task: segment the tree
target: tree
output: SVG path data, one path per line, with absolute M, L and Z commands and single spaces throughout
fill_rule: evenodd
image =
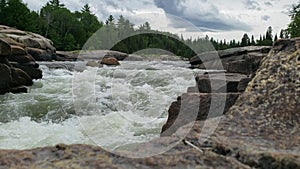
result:
M 7 13 L 5 11 L 7 4 L 6 0 L 0 0 L 0 17 L 1 15 L 0 20 L 0 24 L 4 24 L 5 23 L 6 15 Z
M 280 34 L 280 36 L 279 36 L 281 39 L 284 38 L 284 31 L 285 30 L 281 29 Z
M 253 35 L 252 34 L 251 41 L 251 45 L 256 45 L 255 40 Z
M 246 32 L 243 36 L 243 37 L 241 41 L 241 46 L 248 46 L 252 43 L 250 43 L 250 39 L 247 33 Z
M 272 41 L 273 37 L 272 33 L 273 31 L 272 27 L 270 26 L 269 26 L 266 32 L 266 40 Z
M 278 39 L 278 36 L 279 35 L 275 34 L 274 41 L 275 43 Z
M 109 25 L 114 24 L 114 20 L 115 20 L 113 16 L 111 15 L 109 15 L 108 19 L 106 21 L 106 25 Z
M 288 25 L 287 32 L 290 36 L 291 38 L 298 37 L 300 36 L 300 3 L 296 5 L 296 4 L 293 5 L 289 12 L 289 14 L 291 18 L 291 23 Z
M 5 1 L 1 0 L 1 24 L 3 24 L 14 27 L 24 30 L 29 30 L 27 29 L 30 25 L 29 23 L 30 21 L 30 11 L 27 7 L 22 1 L 23 0 L 9 0 Z

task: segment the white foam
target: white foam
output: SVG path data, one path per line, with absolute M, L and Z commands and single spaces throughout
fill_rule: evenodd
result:
M 114 149 L 126 144 L 144 142 L 159 136 L 160 131 L 167 118 L 167 111 L 172 101 L 176 100 L 177 96 L 185 92 L 187 87 L 195 85 L 193 72 L 187 68 L 189 63 L 183 62 L 122 62 L 120 67 L 89 68 L 82 72 L 71 72 L 67 70 L 50 70 L 43 66 L 44 78 L 36 81 L 29 94 L 7 94 L 0 97 L 0 121 L 3 122 L 0 126 L 0 148 L 9 149 L 26 149 L 30 148 L 54 145 L 59 143 L 72 144 L 78 143 L 85 144 L 94 144 L 103 146 L 109 149 Z

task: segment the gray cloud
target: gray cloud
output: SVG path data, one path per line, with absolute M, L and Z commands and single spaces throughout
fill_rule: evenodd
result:
M 204 31 L 209 30 L 221 31 L 238 30 L 250 31 L 252 29 L 249 25 L 238 20 L 220 13 L 219 9 L 209 1 L 205 0 L 171 0 L 173 1 L 167 0 L 154 0 L 155 5 L 160 8 L 164 10 L 167 14 L 174 15 L 190 22 L 197 27 Z M 178 28 L 186 28 L 185 24 L 180 23 L 173 19 L 171 19 L 173 27 Z M 190 5 L 194 3 L 194 6 Z
M 270 2 L 265 2 L 264 4 L 267 6 L 272 6 L 274 5 Z
M 254 0 L 246 0 L 245 3 L 245 7 L 248 9 L 252 10 L 256 10 L 260 11 L 261 9 L 261 8 L 258 2 Z
M 271 16 L 265 15 L 261 17 L 263 19 L 261 20 L 267 21 L 271 18 L 269 17 Z

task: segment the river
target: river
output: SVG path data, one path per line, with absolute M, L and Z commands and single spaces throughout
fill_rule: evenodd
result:
M 96 68 L 88 67 L 84 72 L 75 72 L 63 69 L 50 69 L 45 66 L 41 66 L 43 73 L 43 79 L 35 81 L 34 85 L 30 88 L 30 92 L 26 94 L 7 94 L 0 96 L 0 149 L 28 149 L 38 147 L 50 146 L 61 143 L 68 144 L 87 144 L 98 145 L 110 149 L 114 149 L 129 144 L 145 142 L 159 136 L 162 125 L 167 121 L 168 109 L 171 104 L 176 98 L 187 90 L 187 87 L 195 85 L 194 75 L 192 70 L 188 69 L 189 63 L 182 61 L 123 61 L 119 67 L 110 67 Z

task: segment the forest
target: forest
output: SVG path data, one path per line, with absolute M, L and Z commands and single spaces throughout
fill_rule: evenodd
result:
M 136 26 L 122 15 L 115 19 L 111 14 L 105 21 L 100 21 L 92 11 L 88 4 L 84 5 L 80 11 L 73 12 L 58 0 L 51 0 L 44 5 L 38 12 L 30 10 L 22 0 L 0 0 L 0 24 L 10 26 L 15 28 L 40 34 L 52 40 L 57 50 L 67 51 L 78 50 L 82 49 L 91 36 L 97 31 L 101 38 L 93 39 L 94 49 L 111 49 L 128 53 L 132 53 L 147 48 L 159 48 L 171 51 L 177 55 L 187 57 L 193 56 L 194 52 L 201 52 L 226 49 L 236 47 L 255 45 L 259 46 L 270 45 L 279 38 L 291 38 L 300 36 L 300 4 L 294 5 L 289 12 L 292 21 L 286 29 L 282 29 L 279 36 L 277 34 L 273 35 L 273 31 L 271 25 L 267 28 L 265 33 L 262 33 L 259 39 L 255 39 L 253 35 L 249 36 L 246 32 L 239 40 L 217 40 L 212 37 L 205 36 L 204 38 L 194 38 L 184 39 L 182 35 L 173 34 L 169 32 L 163 32 L 152 29 L 150 23 L 146 21 L 143 25 Z

